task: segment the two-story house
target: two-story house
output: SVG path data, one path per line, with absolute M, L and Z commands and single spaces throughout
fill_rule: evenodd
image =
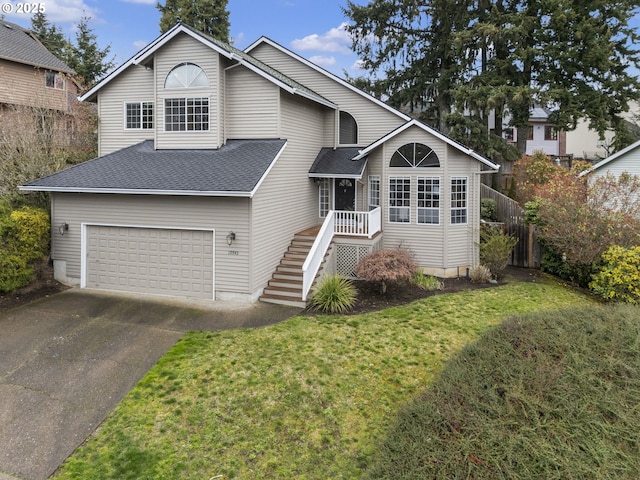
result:
M 480 174 L 497 171 L 499 166 L 433 129 L 396 110 L 264 37 L 242 51 L 178 23 L 102 80 L 80 99 L 97 103 L 99 118 L 99 157 L 21 186 L 22 191 L 51 191 L 52 215 L 52 254 L 56 279 L 83 287 L 199 298 L 248 301 L 267 300 L 303 305 L 318 272 L 334 271 L 350 276 L 357 261 L 375 248 L 408 248 L 426 271 L 442 276 L 464 275 L 466 268 L 478 263 Z
M 73 79 L 75 72 L 64 62 L 48 51 L 37 39 L 31 31 L 9 22 L 0 19 L 0 79 L 0 105 L 16 105 L 55 110 L 68 113 L 79 92 L 77 83 Z

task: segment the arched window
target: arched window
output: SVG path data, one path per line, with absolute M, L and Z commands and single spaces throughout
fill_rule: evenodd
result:
M 358 129 L 357 124 L 354 117 L 348 113 L 340 110 L 339 119 L 339 143 L 343 145 L 354 145 L 358 143 Z
M 437 155 L 430 147 L 420 143 L 408 143 L 399 148 L 391 157 L 390 167 L 439 167 L 440 165 Z
M 209 83 L 206 74 L 202 68 L 195 64 L 186 62 L 176 66 L 170 71 L 165 80 L 165 88 L 183 88 L 208 87 Z

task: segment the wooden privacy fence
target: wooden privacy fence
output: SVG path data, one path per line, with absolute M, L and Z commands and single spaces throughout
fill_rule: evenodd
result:
M 541 250 L 535 227 L 526 225 L 524 219 L 524 210 L 517 202 L 484 184 L 481 184 L 481 198 L 491 198 L 496 202 L 497 210 L 497 221 L 503 225 L 505 233 L 513 236 L 518 239 L 518 242 L 513 250 L 509 264 L 517 267 L 539 268 L 541 260 Z

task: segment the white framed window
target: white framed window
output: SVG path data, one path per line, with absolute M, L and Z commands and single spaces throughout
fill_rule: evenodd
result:
M 408 143 L 397 149 L 392 156 L 389 165 L 391 167 L 407 167 L 416 168 L 439 167 L 440 165 L 438 156 L 432 148 L 420 143 Z
M 389 223 L 410 223 L 411 198 L 411 177 L 389 177 Z
M 205 131 L 209 130 L 209 99 L 205 97 L 201 98 L 169 98 L 164 100 L 164 117 L 165 131 Z
M 468 181 L 467 177 L 451 177 L 451 224 L 467 224 L 467 185 Z
M 440 181 L 439 177 L 417 177 L 417 224 L 431 224 L 436 225 L 440 223 Z
M 53 72 L 45 72 L 45 86 L 48 88 L 52 88 L 61 90 L 65 90 L 65 80 L 63 75 L 59 73 Z
M 372 175 L 368 177 L 368 202 L 370 211 L 380 206 L 380 176 L 376 175 Z
M 319 180 L 319 215 L 322 219 L 328 214 L 330 207 L 329 203 L 330 199 L 329 194 L 330 190 L 329 185 L 329 179 L 324 178 Z
M 164 88 L 187 88 L 208 87 L 209 85 L 208 79 L 203 69 L 196 64 L 185 62 L 174 67 L 168 74 L 165 79 Z
M 153 116 L 153 102 L 129 102 L 125 104 L 125 129 L 154 129 Z

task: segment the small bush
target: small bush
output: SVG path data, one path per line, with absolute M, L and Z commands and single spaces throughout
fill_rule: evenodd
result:
M 23 207 L 12 212 L 9 217 L 8 228 L 6 232 L 7 238 L 6 244 L 12 252 L 23 258 L 28 262 L 40 259 L 48 254 L 50 236 L 49 238 L 50 228 L 49 217 L 46 211 L 37 208 L 29 207 Z
M 492 277 L 491 272 L 487 266 L 480 264 L 472 266 L 469 272 L 471 283 L 488 283 Z
M 6 254 L 0 250 L 0 292 L 10 292 L 29 284 L 32 279 L 33 271 L 26 262 L 24 258 L 14 254 Z
M 443 286 L 442 282 L 432 275 L 425 275 L 421 267 L 413 274 L 412 282 L 417 286 L 424 290 L 429 291 L 442 290 Z
M 481 198 L 481 219 L 493 222 L 497 221 L 497 203 L 494 199 L 490 198 Z
M 401 249 L 381 249 L 373 252 L 362 259 L 355 268 L 355 272 L 359 277 L 369 281 L 380 282 L 382 294 L 386 293 L 386 288 L 388 283 L 395 283 L 406 282 L 411 280 L 417 268 L 413 258 L 407 250 Z
M 351 309 L 355 303 L 357 295 L 357 291 L 350 281 L 338 275 L 326 275 L 315 288 L 309 304 L 313 309 L 327 313 L 343 313 Z
M 482 263 L 488 267 L 492 275 L 497 279 L 501 278 L 508 263 L 511 254 L 519 239 L 509 235 L 506 235 L 499 229 L 492 227 L 486 227 L 481 229 L 480 235 L 481 239 L 480 248 L 480 259 Z
M 598 272 L 592 276 L 592 280 L 589 286 L 595 293 L 608 300 L 613 300 L 637 304 L 640 303 L 640 246 L 625 248 L 618 246 L 611 246 L 602 256 L 603 263 Z

